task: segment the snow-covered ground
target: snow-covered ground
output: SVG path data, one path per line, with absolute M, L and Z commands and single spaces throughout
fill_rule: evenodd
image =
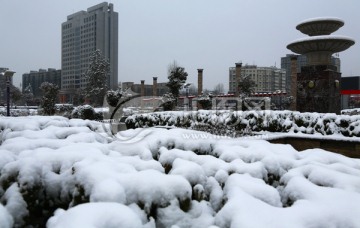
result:
M 41 216 L 48 227 L 183 227 L 360 227 L 360 161 L 318 149 L 305 150 L 300 153 L 288 145 L 272 144 L 267 141 L 247 138 L 241 139 L 222 138 L 202 132 L 180 129 L 168 129 L 153 128 L 128 130 L 111 138 L 103 128 L 102 123 L 59 117 L 32 117 L 0 117 L 0 228 L 21 227 L 27 224 L 41 224 Z

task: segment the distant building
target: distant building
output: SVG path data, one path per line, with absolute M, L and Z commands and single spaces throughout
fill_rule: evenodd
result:
M 110 73 L 108 76 L 107 84 L 110 89 L 117 89 L 118 81 L 118 13 L 114 11 L 113 4 L 105 2 L 86 9 L 88 11 L 80 11 L 68 16 L 66 22 L 62 23 L 62 68 L 61 101 L 72 102 L 72 96 L 76 93 L 77 89 L 85 89 L 87 82 L 82 75 L 87 71 L 89 64 L 89 58 L 94 51 L 99 49 L 106 59 L 108 59 L 110 63 Z
M 306 66 L 307 64 L 307 60 L 306 55 L 287 54 L 286 56 L 281 58 L 281 69 L 285 69 L 286 71 L 286 90 L 289 94 L 290 93 L 291 87 L 291 57 L 293 56 L 297 56 L 297 73 L 300 73 L 301 71 L 301 67 Z M 341 68 L 340 69 L 341 62 L 339 57 L 337 56 L 339 55 L 334 55 L 336 56 L 332 56 L 331 61 L 332 61 L 332 65 L 336 66 L 337 70 L 337 72 L 340 72 Z
M 61 70 L 58 70 L 51 68 L 46 69 L 39 69 L 39 71 L 30 71 L 30 73 L 24 73 L 22 76 L 22 92 L 24 92 L 25 88 L 30 85 L 32 89 L 32 92 L 35 98 L 39 98 L 42 96 L 42 92 L 40 88 L 41 84 L 44 82 L 48 82 L 57 85 L 60 89 L 61 83 Z
M 341 80 L 341 109 L 345 109 L 360 108 L 360 76 L 352 76 L 350 77 L 342 77 Z
M 123 82 L 122 85 L 122 89 L 125 90 L 130 88 L 132 91 L 141 95 L 141 84 L 136 84 L 133 82 Z M 168 92 L 169 92 L 169 90 L 165 83 L 157 83 L 157 85 L 156 92 L 157 96 L 161 96 Z M 152 84 L 144 84 L 144 96 L 153 96 L 153 91 L 154 85 Z
M 0 77 L 0 105 L 2 105 L 6 103 L 7 96 L 6 93 L 6 78 L 1 76 Z M 2 73 L 10 69 L 6 68 L 0 67 L 0 73 Z M 12 79 L 11 77 L 11 81 L 12 83 Z
M 241 68 L 241 78 L 249 77 L 255 82 L 256 86 L 254 89 L 256 93 L 270 93 L 274 92 L 278 90 L 285 91 L 286 77 L 285 79 L 286 73 L 285 69 L 280 69 L 273 66 L 271 67 L 259 67 L 256 65 L 243 65 Z M 236 67 L 229 67 L 229 93 L 235 93 L 236 89 Z

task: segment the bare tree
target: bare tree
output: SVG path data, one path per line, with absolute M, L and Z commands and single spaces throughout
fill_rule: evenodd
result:
M 218 83 L 214 88 L 214 89 L 213 91 L 214 95 L 219 95 L 224 93 L 224 87 L 223 83 Z
M 193 84 L 191 84 L 189 88 L 189 95 L 197 95 L 198 91 L 198 88 Z

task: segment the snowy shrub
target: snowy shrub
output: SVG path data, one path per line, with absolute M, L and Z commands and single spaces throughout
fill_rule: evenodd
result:
M 106 92 L 106 100 L 109 105 L 113 107 L 117 107 L 116 106 L 118 103 L 120 99 L 123 95 L 123 93 L 119 90 L 113 91 L 115 90 L 110 90 Z
M 59 115 L 69 118 L 71 117 L 71 114 L 74 108 L 73 104 L 55 104 L 55 114 L 58 115 Z
M 84 106 L 79 106 L 74 109 L 71 114 L 71 118 L 76 118 L 92 120 L 100 120 L 103 118 L 101 113 L 97 113 L 92 106 L 88 105 L 82 105 Z
M 16 117 L 21 116 L 29 116 L 31 113 L 29 109 L 20 108 L 18 109 L 12 109 L 14 108 L 10 109 L 10 116 Z M 0 108 L 0 116 L 6 116 L 7 114 L 7 113 L 6 109 L 4 109 Z
M 176 128 L 171 130 L 155 128 L 143 130 L 139 129 L 124 131 L 125 135 L 134 136 L 135 143 L 107 137 L 100 122 L 60 117 L 31 117 L 0 118 L 0 227 L 47 227 L 51 228 L 74 227 L 141 227 L 145 228 L 182 227 L 198 228 L 219 227 L 310 227 L 348 227 L 360 227 L 358 216 L 360 212 L 360 161 L 318 149 L 305 150 L 300 153 L 288 145 L 274 144 L 261 140 L 219 138 L 207 133 Z M 143 117 L 144 123 L 165 121 L 178 124 L 187 118 L 211 126 L 225 123 L 230 114 L 224 112 L 218 116 L 204 111 L 180 116 L 170 111 L 165 117 L 149 115 Z M 325 125 L 331 123 L 359 133 L 359 120 L 347 116 L 348 125 L 341 122 L 342 117 L 327 116 Z M 255 113 L 243 114 L 245 122 L 252 126 L 260 118 Z M 291 112 L 281 113 L 278 123 L 290 121 Z M 265 127 L 267 119 L 262 119 Z
M 190 112 L 177 111 L 169 112 L 159 112 L 143 114 L 135 114 L 129 117 L 126 122 L 128 128 L 132 128 L 160 126 L 172 126 L 203 131 L 219 135 L 235 136 L 248 135 L 257 132 L 292 132 L 296 133 L 330 135 L 339 134 L 348 137 L 360 137 L 360 116 L 354 116 L 314 113 L 305 113 L 286 111 L 236 111 L 238 112 L 223 111 L 199 110 Z

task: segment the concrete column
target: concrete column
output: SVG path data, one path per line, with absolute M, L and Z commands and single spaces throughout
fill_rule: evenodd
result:
M 144 86 L 145 80 L 141 80 L 141 95 L 142 97 L 145 96 L 145 84 Z
M 203 91 L 203 69 L 197 69 L 198 71 L 198 95 L 201 95 Z
M 241 75 L 241 71 L 242 63 L 235 63 L 235 71 L 236 79 L 235 86 L 236 84 L 235 93 L 235 97 L 239 97 L 240 93 L 240 87 Z
M 292 56 L 291 59 L 291 89 L 290 94 L 293 98 L 293 100 L 290 106 L 290 110 L 295 111 L 296 111 L 297 107 L 297 56 Z
M 153 96 L 156 97 L 157 95 L 157 77 L 153 77 Z

